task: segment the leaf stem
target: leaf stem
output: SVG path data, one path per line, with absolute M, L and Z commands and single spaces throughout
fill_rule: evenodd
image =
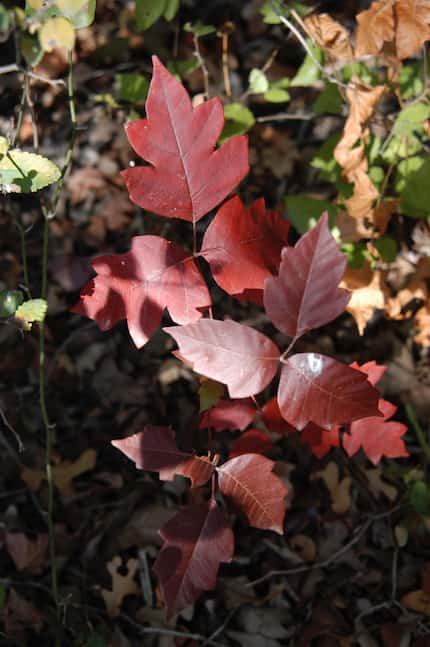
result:
M 423 452 L 423 457 L 426 463 L 430 466 L 430 447 L 426 439 L 425 434 L 419 422 L 414 409 L 411 404 L 407 403 L 405 406 L 405 411 L 409 422 L 414 430 L 416 437 L 421 448 Z

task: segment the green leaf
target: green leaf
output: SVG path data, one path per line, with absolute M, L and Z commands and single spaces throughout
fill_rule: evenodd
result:
M 4 289 L 0 291 L 0 317 L 2 318 L 9 317 L 15 314 L 16 310 L 22 303 L 24 299 L 23 295 L 20 291 Z
M 332 205 L 329 201 L 314 198 L 304 195 L 295 195 L 293 196 L 285 196 L 284 201 L 287 212 L 287 218 L 293 225 L 300 234 L 304 234 L 316 224 L 323 212 L 328 211 L 330 227 L 334 226 L 334 219 L 336 212 L 336 207 Z
M 379 252 L 383 261 L 389 263 L 394 262 L 397 256 L 398 250 L 397 242 L 393 238 L 389 237 L 381 237 L 373 241 L 373 244 Z
M 334 150 L 340 140 L 341 134 L 337 133 L 330 137 L 321 147 L 311 162 L 311 166 L 320 170 L 321 178 L 329 182 L 336 182 L 340 175 L 341 169 L 334 157 Z
M 0 191 L 7 193 L 25 193 L 37 191 L 59 180 L 61 175 L 60 169 L 52 162 L 47 158 L 36 154 L 24 152 L 17 149 L 8 150 L 8 153 L 0 157 Z
M 253 114 L 250 110 L 239 103 L 232 103 L 224 106 L 224 113 L 226 121 L 223 130 L 219 139 L 219 143 L 222 144 L 233 136 L 246 133 L 255 123 L 255 119 Z
M 399 83 L 401 95 L 404 101 L 417 97 L 422 93 L 424 88 L 422 63 L 421 61 L 410 64 L 403 65 L 399 74 Z
M 266 76 L 262 70 L 253 67 L 249 74 L 248 80 L 249 86 L 248 91 L 252 94 L 261 94 L 266 92 L 269 87 L 269 83 Z
M 341 114 L 342 112 L 343 100 L 337 86 L 332 83 L 327 83 L 326 87 L 318 96 L 314 104 L 314 112 L 319 113 Z
M 128 101 L 134 103 L 145 101 L 149 87 L 149 81 L 143 75 L 128 73 L 120 73 L 122 74 L 117 74 L 115 78 L 118 85 L 118 92 L 120 100 Z
M 136 17 L 137 29 L 140 31 L 144 31 L 148 29 L 162 16 L 166 9 L 166 0 L 136 0 Z
M 65 48 L 68 50 L 72 50 L 75 43 L 75 31 L 72 22 L 63 16 L 50 17 L 45 23 L 44 23 L 39 31 L 39 39 L 41 46 L 44 51 L 49 52 L 56 48 Z
M 274 10 L 271 2 L 272 1 L 268 0 L 260 7 L 259 12 L 262 15 L 264 23 L 273 25 L 274 24 L 281 24 L 281 20 Z
M 415 510 L 418 514 L 428 516 L 430 513 L 430 493 L 429 489 L 427 485 L 424 481 L 417 481 L 412 484 L 409 494 L 409 499 L 411 504 Z
M 200 384 L 199 391 L 200 405 L 199 412 L 202 413 L 207 410 L 213 407 L 217 403 L 224 393 L 225 388 L 223 384 L 210 379 L 206 379 Z
M 1 3 L 0 4 L 0 34 L 1 36 L 6 35 L 6 38 L 10 28 L 10 18 L 9 13 L 5 6 Z
M 430 159 L 417 156 L 402 161 L 398 164 L 397 169 L 395 183 L 395 188 L 401 197 L 401 209 L 406 215 L 419 218 L 424 217 L 430 214 L 429 186 L 430 182 Z
M 401 110 L 397 117 L 393 127 L 393 133 L 400 136 L 411 135 L 415 132 L 423 132 L 423 122 L 430 117 L 430 106 L 427 104 L 422 102 L 418 102 Z
M 70 20 L 76 29 L 84 28 L 92 24 L 95 16 L 96 0 L 56 0 L 56 4 L 62 15 Z
M 264 99 L 269 102 L 274 103 L 287 103 L 290 99 L 290 94 L 285 90 L 281 88 L 271 87 L 264 95 Z
M 199 67 L 199 63 L 196 57 L 186 60 L 180 60 L 170 61 L 167 66 L 168 70 L 179 79 L 191 73 Z
M 319 67 L 315 64 L 314 59 L 322 64 L 324 58 L 323 51 L 315 45 L 313 44 L 311 40 L 307 40 L 308 47 L 313 52 L 314 58 L 307 54 L 304 61 L 300 67 L 294 78 L 290 81 L 290 85 L 294 87 L 300 86 L 301 87 L 312 86 L 322 76 Z
M 36 322 L 43 322 L 47 312 L 48 305 L 46 300 L 42 299 L 32 299 L 19 306 L 15 313 L 15 319 L 22 323 L 24 330 L 28 331 L 31 330 L 32 324 Z
M 37 35 L 31 35 L 27 32 L 21 32 L 20 37 L 20 50 L 23 57 L 27 63 L 30 67 L 34 67 L 39 64 L 42 59 L 44 55 L 44 51 L 40 44 L 39 40 Z
M 166 20 L 170 22 L 175 16 L 179 8 L 180 2 L 180 0 L 166 0 L 165 5 L 163 16 Z
M 198 38 L 202 38 L 202 37 L 216 33 L 216 27 L 212 25 L 207 25 L 198 20 L 194 23 L 188 22 L 184 25 L 183 30 L 194 34 Z
M 424 142 L 420 138 L 413 134 L 412 135 L 399 137 L 396 136 L 392 138 L 388 145 L 381 154 L 382 159 L 389 164 L 397 162 L 399 158 L 407 158 L 414 156 L 422 150 L 424 146 Z
M 347 83 L 351 81 L 352 77 L 357 76 L 366 84 L 371 85 L 376 85 L 380 81 L 377 76 L 375 72 L 369 69 L 364 63 L 360 62 L 361 63 L 354 63 L 348 64 L 343 67 L 341 71 L 342 76 L 342 80 Z
M 367 248 L 365 244 L 360 242 L 354 242 L 350 243 L 345 243 L 341 245 L 341 250 L 347 257 L 349 267 L 353 269 L 358 269 L 363 266 L 365 260 L 368 254 Z
M 377 189 L 381 189 L 382 186 L 385 179 L 385 172 L 383 168 L 379 166 L 372 166 L 369 170 L 368 174 L 373 183 L 376 187 Z

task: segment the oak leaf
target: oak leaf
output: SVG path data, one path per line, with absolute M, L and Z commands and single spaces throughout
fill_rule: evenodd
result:
M 213 499 L 207 503 L 191 505 L 183 509 L 161 528 L 160 534 L 165 543 L 158 556 L 154 566 L 154 571 L 159 578 L 169 618 L 178 613 L 195 602 L 201 593 L 214 588 L 220 563 L 232 561 L 234 547 L 234 536 L 223 511 Z
M 159 236 L 135 236 L 132 240 L 131 250 L 124 254 L 97 257 L 92 264 L 98 275 L 84 287 L 79 302 L 72 308 L 72 312 L 81 314 L 95 320 L 102 330 L 108 330 L 121 320 L 126 319 L 131 337 L 138 348 L 142 347 L 155 332 L 159 326 L 164 308 L 167 308 L 174 322 L 185 324 L 197 321 L 202 315 L 200 309 L 207 307 L 211 304 L 210 296 L 203 278 L 196 266 L 194 259 L 173 243 Z
M 283 521 L 285 513 L 285 504 L 284 499 L 287 493 L 287 488 L 278 476 L 272 473 L 274 462 L 258 454 L 243 454 L 224 463 L 221 467 L 217 468 L 220 489 L 223 494 L 231 499 L 236 506 L 245 514 L 251 526 L 264 529 L 268 529 L 283 534 Z
M 145 159 L 150 165 L 130 168 L 122 172 L 132 201 L 142 207 L 160 215 L 196 222 L 222 201 L 249 172 L 247 141 L 245 136 L 233 137 L 220 148 L 213 150 L 224 125 L 223 105 L 217 97 L 194 108 L 185 89 L 177 79 L 169 73 L 156 56 L 152 58 L 154 70 L 146 103 L 147 118 L 129 122 L 126 127 L 127 136 L 136 153 Z
M 179 450 L 176 444 L 174 431 L 168 427 L 160 427 L 145 425 L 144 430 L 126 438 L 112 441 L 112 444 L 135 463 L 137 468 L 159 472 L 160 480 L 172 480 L 176 474 L 189 478 L 191 482 L 191 487 L 197 487 L 205 484 L 211 476 L 214 470 L 214 465 L 208 457 L 196 455 Z
M 340 252 L 337 245 L 328 228 L 328 216 L 325 212 L 314 228 L 302 236 L 294 248 L 284 247 L 278 276 L 266 280 L 264 292 L 264 304 L 267 314 L 278 329 L 295 340 L 310 330 L 321 326 L 331 321 L 343 312 L 350 298 L 350 293 L 346 290 L 338 287 L 345 271 L 347 261 L 345 255 Z

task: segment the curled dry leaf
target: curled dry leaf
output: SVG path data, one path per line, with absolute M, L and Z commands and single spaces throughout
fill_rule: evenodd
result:
M 272 472 L 274 462 L 258 454 L 243 454 L 228 461 L 218 468 L 219 486 L 222 493 L 231 499 L 236 506 L 245 514 L 250 525 L 259 528 L 272 530 L 281 534 L 283 533 L 283 521 L 285 513 L 285 497 L 288 490 L 279 477 Z
M 356 46 L 355 53 L 358 58 L 367 55 L 378 55 L 381 51 L 385 42 L 391 42 L 394 38 L 395 24 L 393 10 L 393 3 L 385 0 L 376 0 L 371 4 L 370 8 L 359 13 L 356 18 L 358 24 L 356 38 Z
M 408 58 L 416 54 L 425 42 L 430 39 L 430 5 L 428 0 L 397 0 L 394 7 L 396 22 L 396 37 L 395 35 L 397 57 L 401 60 Z
M 352 60 L 354 56 L 351 44 L 351 33 L 339 23 L 333 19 L 328 14 L 324 13 L 322 14 L 314 14 L 305 18 L 304 23 L 309 33 L 316 43 L 321 48 L 334 60 Z
M 379 271 L 372 271 L 368 262 L 367 262 L 359 269 L 347 268 L 341 285 L 351 291 L 352 295 L 346 309 L 353 317 L 357 325 L 360 335 L 363 335 L 366 326 L 372 317 L 375 309 L 384 310 L 388 291 L 383 274 Z

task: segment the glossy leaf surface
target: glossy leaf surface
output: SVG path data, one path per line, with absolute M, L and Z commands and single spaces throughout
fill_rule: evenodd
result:
M 175 354 L 191 366 L 197 372 L 227 385 L 229 394 L 233 398 L 239 398 L 248 397 L 262 391 L 272 380 L 277 370 L 279 357 L 279 350 L 273 342 L 261 333 L 249 327 L 229 320 L 223 321 L 204 319 L 196 323 L 183 326 L 175 326 L 163 329 L 175 339 L 179 346 L 179 350 Z
M 331 429 L 334 425 L 348 422 L 371 415 L 378 416 L 378 392 L 367 380 L 363 373 L 333 359 L 317 353 L 299 353 L 287 359 L 282 369 L 278 393 L 278 401 L 282 415 L 288 422 L 300 431 L 311 421 L 325 429 Z
M 145 159 L 151 165 L 130 168 L 122 172 L 132 201 L 142 207 L 160 215 L 196 222 L 223 200 L 248 173 L 248 153 L 246 136 L 232 138 L 219 149 L 213 150 L 224 125 L 223 107 L 219 99 L 215 98 L 194 108 L 184 87 L 167 70 L 154 55 L 153 60 L 154 71 L 146 104 L 147 118 L 129 122 L 126 127 L 127 136 L 136 153 Z
M 221 207 L 207 229 L 203 241 L 201 253 L 209 263 L 213 277 L 220 287 L 231 295 L 247 298 L 247 291 L 252 290 L 261 291 L 259 303 L 262 303 L 262 291 L 264 287 L 264 280 L 277 272 L 281 256 L 281 250 L 287 243 L 289 223 L 281 219 L 279 213 L 266 210 L 264 199 L 256 200 L 248 209 L 244 206 L 239 197 L 235 196 Z
M 290 337 L 297 338 L 314 328 L 319 327 L 331 321 L 343 312 L 350 298 L 350 292 L 338 287 L 346 267 L 346 258 L 340 251 L 328 228 L 328 215 L 324 214 L 313 229 L 303 236 L 293 248 L 284 248 L 278 276 L 266 280 L 264 292 L 264 305 L 268 315 L 278 329 Z
M 160 323 L 164 307 L 167 307 L 173 320 L 184 324 L 196 321 L 202 316 L 199 308 L 210 306 L 211 300 L 205 283 L 192 257 L 188 256 L 183 250 L 171 242 L 156 236 L 138 236 L 133 238 L 130 252 L 124 254 L 98 257 L 91 263 L 97 274 L 84 288 L 81 294 L 81 300 L 73 307 L 72 311 L 94 319 L 102 330 L 108 330 L 121 320 L 126 319 L 131 337 L 138 348 L 144 345 L 157 329 Z
M 210 478 L 214 470 L 214 465 L 207 457 L 194 455 L 190 453 L 180 451 L 176 444 L 174 431 L 168 427 L 159 427 L 147 425 L 143 431 L 123 439 L 112 441 L 112 444 L 135 463 L 137 468 L 158 472 L 161 480 L 172 480 L 175 474 L 190 478 L 192 488 L 204 485 Z
M 244 454 L 228 461 L 218 468 L 219 484 L 222 493 L 231 499 L 234 503 L 246 516 L 250 525 L 259 528 L 272 530 L 280 534 L 283 534 L 283 521 L 285 513 L 285 497 L 288 490 L 279 477 L 272 473 L 274 462 L 258 454 Z
M 223 510 L 212 500 L 207 503 L 188 506 L 167 522 L 159 532 L 165 543 L 155 563 L 154 570 L 160 581 L 168 617 L 178 613 L 195 602 L 201 593 L 214 588 L 220 563 L 231 561 L 234 549 L 234 537 Z

